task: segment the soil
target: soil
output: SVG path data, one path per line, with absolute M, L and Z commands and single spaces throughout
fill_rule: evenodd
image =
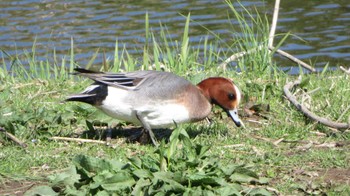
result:
M 14 181 L 9 181 L 0 183 L 0 195 L 10 196 L 20 196 L 24 195 L 24 193 L 33 187 L 38 186 L 36 185 L 41 185 L 45 184 L 44 182 L 32 181 L 23 180 L 17 181 L 19 180 L 12 180 Z
M 323 181 L 327 183 L 333 184 L 337 184 L 350 185 L 350 169 L 334 168 L 330 168 L 332 169 L 329 169 L 317 172 L 319 173 L 319 178 Z

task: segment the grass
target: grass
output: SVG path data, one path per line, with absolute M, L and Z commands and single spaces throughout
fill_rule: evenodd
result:
M 234 34 L 235 41 L 223 46 L 203 40 L 203 51 L 192 47 L 189 42 L 190 32 L 190 16 L 187 17 L 182 40 L 172 40 L 167 37 L 167 29 L 163 26 L 159 37 L 150 31 L 147 14 L 145 23 L 147 43 L 141 58 L 130 55 L 125 49 L 119 52 L 117 40 L 113 59 L 106 57 L 104 67 L 93 66 L 94 54 L 87 66 L 92 68 L 116 71 L 129 71 L 139 69 L 148 69 L 154 64 L 155 69 L 164 68 L 197 83 L 206 77 L 218 75 L 232 78 L 245 95 L 241 108 L 251 105 L 269 106 L 270 110 L 260 110 L 255 115 L 247 117 L 242 108 L 240 113 L 246 126 L 245 130 L 236 128 L 220 109 L 215 107 L 210 117 L 214 123 L 208 126 L 205 122 L 184 125 L 175 130 L 171 142 L 166 142 L 158 149 L 152 146 L 125 142 L 124 129 L 129 129 L 129 125 L 106 116 L 90 106 L 79 103 L 60 103 L 66 95 L 83 90 L 91 81 L 74 78 L 69 74 L 74 66 L 74 44 L 72 39 L 70 55 L 61 59 L 54 58 L 54 63 L 47 60 L 37 60 L 34 43 L 31 51 L 11 57 L 2 50 L 2 67 L 0 67 L 0 126 L 28 144 L 27 149 L 22 149 L 0 133 L 0 180 L 2 184 L 0 194 L 14 194 L 22 184 L 24 193 L 31 185 L 49 185 L 53 188 L 56 175 L 61 173 L 75 176 L 77 173 L 67 173 L 65 168 L 75 166 L 78 173 L 86 170 L 78 170 L 85 159 L 76 159 L 83 156 L 90 161 L 112 160 L 133 165 L 126 171 L 134 176 L 133 180 L 142 179 L 134 173 L 136 168 L 133 158 L 140 158 L 143 168 L 153 168 L 154 177 L 143 177 L 144 181 L 155 182 L 155 177 L 165 171 L 175 174 L 180 171 L 185 171 L 187 180 L 195 183 L 191 185 L 179 183 L 188 187 L 177 191 L 216 191 L 216 187 L 222 191 L 219 186 L 205 183 L 216 178 L 230 178 L 232 185 L 243 194 L 254 194 L 243 187 L 254 187 L 250 191 L 259 189 L 260 193 L 266 195 L 276 189 L 281 194 L 320 194 L 337 195 L 350 193 L 349 178 L 350 168 L 349 133 L 334 130 L 311 121 L 298 112 L 283 96 L 283 85 L 295 78 L 278 71 L 268 50 L 260 50 L 239 60 L 237 66 L 225 71 L 216 68 L 222 60 L 222 56 L 255 47 L 260 44 L 267 44 L 268 28 L 266 19 L 249 10 L 237 11 L 231 6 L 233 15 L 238 21 L 243 34 Z M 303 75 L 304 81 L 301 87 L 295 90 L 296 95 L 317 114 L 337 121 L 348 122 L 350 114 L 349 104 L 350 90 L 349 75 L 335 71 L 327 71 L 317 74 Z M 99 144 L 56 141 L 49 139 L 53 136 L 80 137 L 89 136 L 96 140 L 104 138 L 102 134 L 106 127 L 97 126 L 101 123 L 113 127 L 120 125 L 113 130 L 116 135 L 109 146 Z M 168 178 L 164 177 L 155 183 L 138 190 L 174 190 Z M 224 175 L 214 168 L 226 170 L 231 166 L 243 166 L 245 173 L 230 173 L 230 177 Z M 110 191 L 103 184 L 96 189 L 88 188 L 77 189 L 78 180 L 73 187 L 75 191 Z M 71 182 L 63 181 L 59 186 L 61 191 L 73 190 Z M 92 185 L 101 177 L 97 174 L 84 180 Z M 228 46 L 235 49 L 226 54 L 216 49 Z M 205 148 L 205 156 L 201 156 L 190 149 Z M 317 147 L 323 143 L 329 144 L 338 143 L 336 147 Z M 258 183 L 252 179 L 268 178 L 270 182 Z M 112 168 L 105 168 L 104 172 L 116 175 Z M 211 159 L 216 160 L 220 166 L 212 167 Z M 207 178 L 194 178 L 194 173 L 198 177 L 200 171 Z M 240 180 L 231 176 L 244 175 Z M 273 144 L 282 137 L 284 142 Z M 198 160 L 195 165 L 193 159 Z M 96 126 L 91 128 L 90 123 Z

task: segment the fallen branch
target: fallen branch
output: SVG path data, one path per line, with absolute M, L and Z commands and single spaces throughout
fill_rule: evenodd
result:
M 277 49 L 276 48 L 270 45 L 268 49 L 271 51 L 275 51 L 274 50 L 279 54 L 300 65 L 306 69 L 312 72 L 316 72 L 316 69 L 311 66 L 308 64 L 295 57 L 288 53 L 280 49 L 275 50 Z M 232 55 L 219 65 L 219 68 L 226 70 L 228 63 L 232 62 L 239 58 L 244 56 L 245 55 L 250 54 L 257 51 L 258 50 L 262 50 L 263 48 L 263 46 L 261 45 L 256 48 L 255 48 L 245 51 L 237 53 L 236 53 Z M 349 73 L 350 75 L 350 72 Z
M 301 82 L 301 77 L 299 77 L 297 81 L 287 83 L 284 87 L 284 93 L 288 100 L 299 110 L 306 116 L 311 119 L 329 127 L 335 128 L 338 129 L 349 129 L 350 127 L 350 123 L 341 123 L 335 122 L 330 120 L 316 115 L 309 110 L 303 105 L 299 103 L 296 99 L 296 98 L 290 91 L 290 89 L 300 84 Z
M 294 61 L 296 63 L 309 70 L 309 71 L 316 72 L 316 69 L 312 67 L 308 64 L 302 61 L 288 53 L 282 50 L 278 49 L 277 48 L 276 52 L 292 61 Z M 275 51 L 275 47 L 271 46 L 270 48 L 269 46 L 269 50 L 273 51 L 274 49 Z
M 232 55 L 219 65 L 219 68 L 223 68 L 221 69 L 226 70 L 227 65 L 231 62 L 232 62 L 241 57 L 242 57 L 247 54 L 250 54 L 257 51 L 258 50 L 260 50 L 264 47 L 261 45 L 256 48 L 250 49 L 246 51 L 241 51 L 243 52 L 236 53 Z
M 0 127 L 0 132 L 3 132 L 5 135 L 7 137 L 16 143 L 23 148 L 26 148 L 27 146 L 27 144 L 26 144 L 20 140 L 12 134 L 8 132 L 2 127 Z
M 279 10 L 280 0 L 276 0 L 275 3 L 274 9 L 273 18 L 269 35 L 268 42 L 268 49 L 271 51 L 275 51 L 279 54 L 300 65 L 306 69 L 312 72 L 316 72 L 316 69 L 312 67 L 308 64 L 302 61 L 288 53 L 282 50 L 278 49 L 276 51 L 276 49 L 273 45 L 274 37 L 276 29 L 278 17 Z M 255 48 L 245 51 L 237 53 L 236 53 L 232 55 L 219 65 L 219 68 L 221 68 L 225 71 L 228 64 L 228 63 L 232 62 L 239 58 L 244 56 L 245 55 L 258 51 L 263 49 L 263 45 L 260 45 L 256 48 Z
M 75 142 L 88 143 L 94 143 L 103 144 L 107 144 L 107 142 L 105 141 L 96 140 L 88 139 L 75 138 L 61 137 L 51 137 L 51 139 L 56 140 L 71 141 Z
M 270 31 L 268 43 L 268 48 L 273 47 L 273 44 L 275 32 L 277 24 L 279 10 L 280 0 L 276 0 L 275 3 L 273 15 L 273 18 Z
M 346 73 L 350 75 L 350 67 L 347 71 L 344 67 L 340 66 L 340 69 Z

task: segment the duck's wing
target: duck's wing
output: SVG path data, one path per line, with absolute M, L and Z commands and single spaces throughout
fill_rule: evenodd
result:
M 138 88 L 142 83 L 148 79 L 154 79 L 158 77 L 160 74 L 161 76 L 163 72 L 153 71 L 141 71 L 122 73 L 113 73 L 97 72 L 81 68 L 75 68 L 73 74 L 81 76 L 86 77 L 99 83 L 106 84 L 106 85 L 124 89 L 127 90 L 133 90 L 138 89 Z

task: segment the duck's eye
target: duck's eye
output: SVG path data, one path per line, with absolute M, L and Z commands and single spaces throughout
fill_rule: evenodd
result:
M 232 93 L 229 93 L 228 96 L 229 100 L 233 100 L 235 97 L 236 96 Z

